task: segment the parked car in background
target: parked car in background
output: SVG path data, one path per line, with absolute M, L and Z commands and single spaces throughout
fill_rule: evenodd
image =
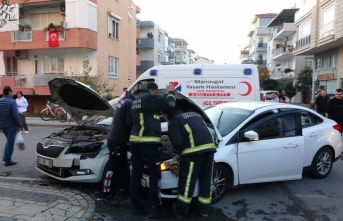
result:
M 271 94 L 274 93 L 277 95 L 275 96 L 279 96 L 279 92 L 277 91 L 269 90 L 265 90 L 267 91 L 260 91 L 260 95 L 261 101 L 270 102 L 271 102 L 272 98 L 271 99 Z
M 282 103 L 262 102 L 231 102 L 207 108 L 202 114 L 216 139 L 217 151 L 214 156 L 215 162 L 213 176 L 213 187 L 212 202 L 216 204 L 223 196 L 227 188 L 234 188 L 246 184 L 301 179 L 303 172 L 308 172 L 315 178 L 324 178 L 330 174 L 333 164 L 340 156 L 343 150 L 341 134 L 342 129 L 337 123 L 318 114 L 310 109 L 300 106 Z M 162 177 L 160 182 L 162 198 L 177 198 L 178 178 L 170 170 L 171 159 L 174 155 L 170 150 L 171 146 L 166 131 L 163 136 L 164 146 L 164 153 L 169 154 L 164 156 L 165 161 L 161 164 Z M 141 184 L 143 188 L 149 189 L 149 174 L 145 169 Z M 198 196 L 198 186 L 196 186 L 194 196 Z

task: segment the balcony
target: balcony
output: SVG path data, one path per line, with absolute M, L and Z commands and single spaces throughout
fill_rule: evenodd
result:
M 310 45 L 311 41 L 311 35 L 308 35 L 296 41 L 296 50 L 297 50 L 306 46 Z
M 267 50 L 267 43 L 258 43 L 256 48 L 256 52 L 266 52 Z
M 152 38 L 141 38 L 139 42 L 136 47 L 140 49 L 154 49 L 154 39 Z
M 276 40 L 282 40 L 286 37 L 292 36 L 292 35 L 296 33 L 296 26 L 295 28 L 294 23 L 284 23 L 276 29 L 273 33 L 273 39 Z
M 1 38 L 0 50 L 18 50 L 41 49 L 45 49 L 49 48 L 48 39 L 48 31 L 43 30 L 22 31 L 24 32 L 16 31 L 0 32 L 0 40 Z M 87 48 L 95 50 L 97 49 L 97 33 L 89 29 L 79 28 L 70 28 L 68 29 L 59 31 L 59 48 Z
M 137 66 L 137 71 L 141 73 L 149 69 L 154 66 L 154 61 L 147 60 L 145 61 L 141 61 L 141 65 L 139 66 Z
M 292 51 L 293 53 L 293 47 L 279 47 L 281 48 L 276 48 L 274 52 L 273 53 L 273 60 L 279 61 L 286 60 L 287 60 L 293 57 Z
M 270 33 L 270 29 L 266 27 L 257 27 L 256 30 L 256 35 L 269 35 Z
M 334 35 L 334 22 L 331 22 L 321 27 L 319 31 L 320 31 L 319 35 L 319 39 L 326 38 L 324 37 L 332 36 L 333 39 Z
M 31 95 L 50 95 L 50 92 L 48 86 L 48 81 L 49 81 L 56 78 L 65 78 L 65 74 L 47 74 L 31 75 L 27 74 L 29 75 L 7 76 L 1 76 L 0 79 L 0 86 L 8 85 L 14 88 L 14 90 L 21 90 L 24 94 Z M 2 92 L 2 87 L 1 90 Z
M 12 40 L 12 43 L 19 42 L 31 42 L 32 40 L 32 31 L 13 31 L 11 36 Z
M 274 71 L 270 74 L 270 78 L 274 80 L 284 80 L 285 82 L 289 81 L 294 80 L 295 76 L 295 73 L 293 72 L 287 73 L 283 73 L 285 72 L 280 70 L 276 70 Z

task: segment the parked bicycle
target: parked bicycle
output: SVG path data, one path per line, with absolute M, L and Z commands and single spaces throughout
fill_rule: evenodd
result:
M 67 114 L 65 110 L 57 105 L 47 100 L 46 107 L 46 108 L 41 111 L 40 114 L 41 119 L 45 121 L 49 121 L 53 119 L 57 119 L 61 122 L 65 122 L 67 119 Z

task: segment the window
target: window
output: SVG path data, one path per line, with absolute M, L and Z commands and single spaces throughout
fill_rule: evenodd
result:
M 115 39 L 119 39 L 119 22 L 121 18 L 122 17 L 118 16 L 113 13 L 112 12 L 110 17 L 109 15 L 108 28 L 108 36 L 111 38 Z
M 316 65 L 315 69 L 317 70 L 321 68 L 321 60 L 322 59 L 318 58 L 316 60 Z
M 159 51 L 158 56 L 158 61 L 161 62 L 162 62 L 162 55 Z
M 302 128 L 305 128 L 319 124 L 323 122 L 323 119 L 314 114 L 308 112 L 305 112 L 301 113 L 301 116 Z
M 336 55 L 330 55 L 329 60 L 329 68 L 335 68 L 336 66 Z
M 307 58 L 309 57 L 305 58 L 305 66 L 310 67 L 312 70 L 313 66 L 312 68 L 313 59 L 311 58 Z
M 64 58 L 62 55 L 58 55 L 56 56 L 43 56 L 43 72 L 46 74 L 64 74 Z
M 273 118 L 258 125 L 254 128 L 253 129 L 257 134 L 258 132 L 259 138 L 260 140 L 274 138 L 276 138 L 280 136 L 281 129 L 280 127 L 278 118 Z
M 118 58 L 113 57 L 109 56 L 108 59 L 108 77 L 111 78 L 118 78 Z
M 12 57 L 6 57 L 6 75 L 11 76 L 16 76 L 18 73 L 17 64 L 17 60 L 14 56 Z
M 300 24 L 300 28 L 299 39 L 300 39 L 307 36 L 311 34 L 311 28 L 310 21 L 307 21 L 307 22 L 301 25 Z
M 327 57 L 323 57 L 322 60 L 322 67 L 323 69 L 327 69 L 328 67 L 328 62 L 329 58 Z
M 162 38 L 163 36 L 161 32 L 159 32 L 158 35 L 158 42 L 161 43 L 162 43 Z

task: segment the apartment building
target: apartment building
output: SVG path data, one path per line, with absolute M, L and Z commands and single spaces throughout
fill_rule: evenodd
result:
M 248 35 L 249 39 L 250 37 L 249 44 L 249 60 L 253 60 L 255 64 L 258 64 L 260 68 L 261 67 L 266 67 L 267 65 L 267 50 L 268 38 L 270 34 L 270 30 L 267 26 L 271 21 L 277 14 L 273 13 L 267 13 L 263 14 L 256 14 L 253 19 L 251 23 L 251 25 L 253 25 L 254 30 L 250 31 Z
M 137 58 L 136 39 L 140 37 L 136 24 L 136 15 L 141 10 L 130 0 L 42 0 L 22 1 L 14 0 L 15 6 L 11 13 L 19 20 L 15 22 L 9 22 L 0 29 L 0 58 L 0 84 L 0 93 L 2 93 L 2 86 L 11 85 L 15 91 L 22 91 L 32 106 L 34 112 L 39 111 L 43 106 L 46 98 L 50 98 L 50 92 L 47 85 L 48 81 L 54 78 L 61 77 L 72 78 L 83 75 L 85 70 L 84 64 L 87 60 L 89 75 L 96 81 L 106 82 L 113 90 L 113 96 L 118 96 L 122 94 L 122 88 L 129 86 L 136 77 L 136 64 Z
M 320 88 L 326 90 L 329 95 L 333 96 L 337 88 L 343 88 L 343 62 L 338 62 L 343 60 L 343 0 L 307 0 L 298 2 L 299 10 L 295 15 L 295 25 L 298 30 L 295 45 L 294 55 L 314 55 L 314 64 L 312 65 L 314 73 L 315 89 Z
M 311 63 L 313 59 L 313 56 L 307 56 L 303 55 L 299 56 L 294 56 L 293 53 L 297 36 L 297 30 L 295 26 L 294 27 L 295 13 L 300 9 L 296 8 L 290 9 L 284 9 L 266 26 L 271 29 L 271 34 L 269 38 L 267 54 L 267 65 L 271 79 L 277 80 L 281 85 L 285 85 L 286 83 L 290 83 L 294 84 L 298 73 L 306 66 L 311 67 Z M 301 102 L 301 97 L 299 92 L 292 100 L 297 103 Z
M 175 60 L 174 55 L 175 57 L 175 46 L 172 38 L 169 37 L 167 32 L 155 23 L 152 21 L 137 21 L 140 27 L 140 39 L 137 43 L 137 48 L 139 49 L 141 61 L 140 62 L 140 66 L 137 66 L 137 77 L 153 66 L 164 64 L 174 64 Z
M 187 49 L 188 44 L 186 40 L 178 38 L 174 38 L 175 46 L 175 64 L 187 64 L 188 60 L 188 47 Z

